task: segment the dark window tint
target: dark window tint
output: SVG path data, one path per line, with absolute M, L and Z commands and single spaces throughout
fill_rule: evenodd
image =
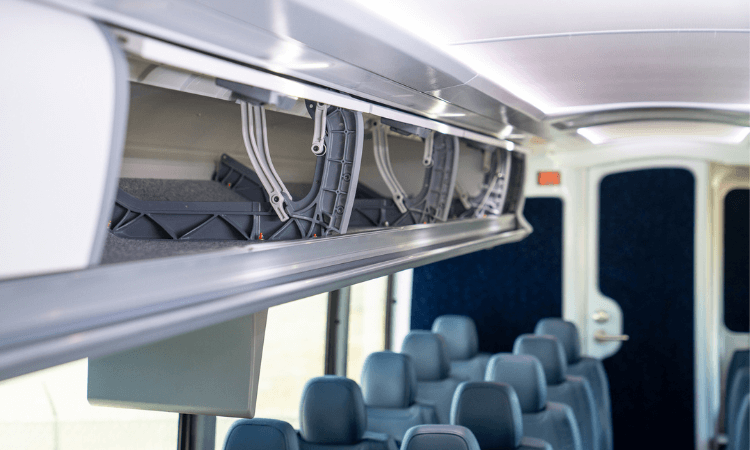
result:
M 750 332 L 750 268 L 749 264 L 750 254 L 750 218 L 749 191 L 745 189 L 737 189 L 729 192 L 725 198 L 724 205 L 724 322 L 728 329 L 737 332 Z

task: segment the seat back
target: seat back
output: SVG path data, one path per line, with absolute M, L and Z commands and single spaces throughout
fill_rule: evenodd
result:
M 504 383 L 484 382 L 463 382 L 459 386 L 454 397 L 451 412 L 451 424 L 464 426 L 473 432 L 482 450 L 553 449 L 550 445 L 544 441 L 523 436 L 523 424 L 520 404 L 516 394 L 512 387 Z
M 514 354 L 535 356 L 541 363 L 544 370 L 548 396 L 549 401 L 569 405 L 573 411 L 580 432 L 583 449 L 604 450 L 605 445 L 597 407 L 588 381 L 580 377 L 566 376 L 567 362 L 563 348 L 559 341 L 553 336 L 524 334 L 518 337 L 514 344 Z
M 439 335 L 429 331 L 417 330 L 410 332 L 405 338 L 402 345 L 401 353 L 408 355 L 414 365 L 417 381 L 417 393 L 416 400 L 418 404 L 433 406 L 439 423 L 448 424 L 451 404 L 455 390 L 460 381 L 450 376 L 450 365 L 444 339 Z
M 415 369 L 408 355 L 390 352 L 377 352 L 369 355 L 365 361 L 361 376 L 362 389 L 368 417 L 367 426 L 368 431 L 388 434 L 401 442 L 407 430 L 412 427 L 417 425 L 438 423 L 434 407 L 416 404 L 417 382 Z
M 450 425 L 421 425 L 410 428 L 407 432 L 400 450 L 480 450 L 479 444 L 471 431 L 465 427 Z
M 366 433 L 367 417 L 363 397 L 359 386 L 353 380 L 336 376 L 323 376 L 309 380 L 303 390 L 300 408 L 299 446 L 301 450 L 323 450 L 328 449 L 351 450 L 393 450 L 397 448 L 394 439 L 384 434 Z
M 546 380 L 542 366 L 538 359 L 529 355 L 516 355 L 505 353 L 493 355 L 489 362 L 486 374 L 486 381 L 506 383 L 514 389 L 518 397 L 522 412 L 524 435 L 541 439 L 548 442 L 555 450 L 583 450 L 579 431 L 573 411 L 569 406 L 559 403 L 548 403 Z
M 539 321 L 535 328 L 535 334 L 555 336 L 562 345 L 566 356 L 567 366 L 567 374 L 584 378 L 589 382 L 596 404 L 604 439 L 604 450 L 611 450 L 613 446 L 613 434 L 610 391 L 608 378 L 602 362 L 598 359 L 581 356 L 579 331 L 574 323 L 557 318 L 546 318 Z
M 750 448 L 750 394 L 747 394 L 742 401 L 738 410 L 737 417 L 734 418 L 733 434 L 728 437 L 728 443 L 727 450 L 745 450 Z
M 735 435 L 735 429 L 737 422 L 735 419 L 739 414 L 744 398 L 750 391 L 750 373 L 746 367 L 745 369 L 737 372 L 732 378 L 732 385 L 727 388 L 726 396 L 725 400 L 726 404 L 725 429 L 727 437 Z
M 484 353 L 479 353 L 478 335 L 475 323 L 470 317 L 458 315 L 442 315 L 435 319 L 432 326 L 432 332 L 439 334 L 445 339 L 450 361 L 452 377 L 472 381 L 479 381 L 483 380 L 487 363 L 491 355 Z
M 270 419 L 241 419 L 236 421 L 232 424 L 227 432 L 223 448 L 225 450 L 299 450 L 296 432 L 289 423 L 283 421 Z

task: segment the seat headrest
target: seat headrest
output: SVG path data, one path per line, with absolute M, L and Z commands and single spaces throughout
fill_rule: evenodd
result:
M 452 425 L 420 425 L 409 428 L 406 433 L 401 446 L 401 450 L 480 450 L 479 445 L 473 433 L 468 429 L 462 426 Z
M 300 435 L 306 441 L 311 443 L 333 445 L 351 445 L 360 441 L 367 427 L 367 420 L 366 411 L 360 387 L 354 381 L 344 377 L 334 376 L 323 376 L 314 378 L 308 381 L 303 390 L 300 409 Z
M 450 420 L 451 424 L 465 426 L 473 432 L 482 450 L 495 450 L 516 449 L 520 444 L 523 433 L 522 415 L 518 398 L 512 387 L 504 383 L 484 382 L 463 382 L 457 387 L 453 400 Z
M 408 355 L 386 351 L 373 353 L 368 356 L 364 363 L 361 376 L 361 383 L 365 404 L 370 407 L 387 408 L 407 408 L 415 402 L 417 387 L 417 381 L 415 369 Z
M 519 355 L 530 355 L 535 357 L 541 362 L 545 375 L 547 385 L 557 385 L 564 382 L 567 369 L 567 364 L 565 354 L 562 346 L 555 336 L 543 335 L 539 335 L 525 334 L 518 337 L 515 341 L 513 349 L 513 353 Z
M 475 356 L 478 352 L 478 336 L 475 323 L 470 317 L 457 315 L 442 315 L 435 319 L 432 326 L 432 332 L 439 334 L 444 338 L 450 360 L 466 360 Z
M 540 361 L 532 355 L 515 355 L 507 353 L 501 353 L 495 355 L 489 360 L 485 376 L 485 381 L 497 382 L 509 384 L 515 391 L 518 396 L 522 413 L 533 413 L 541 411 L 545 408 L 547 401 L 547 390 L 545 374 Z
M 296 433 L 293 427 L 288 423 L 283 421 L 271 419 L 241 419 L 234 422 L 227 433 L 224 444 L 224 450 L 264 450 L 268 449 L 289 450 L 299 450 L 298 441 Z
M 538 335 L 551 335 L 556 337 L 562 345 L 565 352 L 568 364 L 574 364 L 581 360 L 581 355 L 579 333 L 577 327 L 574 323 L 557 318 L 546 318 L 539 321 L 536 326 L 534 333 Z
M 440 335 L 428 331 L 420 330 L 410 331 L 404 339 L 402 346 L 401 353 L 408 355 L 413 363 L 418 381 L 436 381 L 445 379 L 449 376 L 450 368 L 450 362 L 444 340 Z

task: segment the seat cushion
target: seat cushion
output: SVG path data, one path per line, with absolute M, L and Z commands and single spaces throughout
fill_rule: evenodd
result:
M 410 428 L 406 434 L 400 450 L 480 450 L 479 445 L 474 435 L 469 429 L 461 426 L 451 425 L 423 425 Z
M 343 377 L 333 376 L 315 377 L 308 381 L 303 390 L 300 408 L 300 434 L 307 443 L 324 444 L 349 445 L 359 443 L 367 427 L 367 419 L 365 407 L 360 387 L 352 380 Z
M 744 398 L 740 404 L 733 428 L 733 434 L 727 437 L 729 438 L 727 450 L 745 450 L 750 448 L 750 438 L 749 434 L 750 424 L 750 394 L 744 396 Z
M 506 353 L 500 353 L 493 356 L 488 364 L 485 379 L 487 381 L 506 383 L 513 387 L 518 396 L 521 407 L 523 413 L 532 413 L 544 410 L 547 400 L 547 388 L 545 375 L 541 363 L 536 357 L 529 355 L 517 355 Z
M 520 446 L 523 435 L 523 426 L 520 405 L 516 394 L 512 387 L 504 383 L 482 382 L 462 382 L 456 391 L 451 411 L 451 424 L 465 426 L 473 432 L 482 450 L 496 450 L 515 449 Z
M 364 362 L 361 377 L 361 383 L 365 404 L 370 407 L 383 408 L 407 408 L 414 404 L 416 398 L 417 384 L 416 372 L 409 356 L 404 354 L 389 352 L 376 352 L 369 355 Z
M 564 404 L 570 406 L 575 416 L 580 433 L 582 445 L 583 449 L 602 450 L 603 442 L 601 425 L 599 421 L 599 416 L 590 386 L 586 380 L 580 377 L 569 376 L 564 383 L 552 386 L 548 385 L 548 402 L 555 402 Z
M 343 445 L 313 443 L 305 441 L 300 434 L 298 435 L 299 441 L 299 446 L 300 450 L 398 450 L 395 440 L 391 437 L 385 434 L 366 432 L 358 442 L 353 444 L 341 444 Z
M 413 363 L 418 381 L 438 381 L 448 378 L 450 373 L 450 363 L 444 339 L 439 335 L 429 331 L 419 330 L 414 330 L 407 334 L 402 345 L 401 353 L 408 355 Z
M 461 381 L 453 378 L 446 378 L 439 381 L 428 381 L 418 382 L 417 399 L 417 403 L 434 408 L 437 418 L 437 422 L 443 424 L 448 424 L 450 416 L 452 401 L 456 390 Z
M 223 450 L 298 450 L 298 441 L 296 433 L 292 426 L 288 423 L 283 421 L 270 419 L 241 419 L 234 422 L 230 427 L 226 435 Z
M 450 362 L 450 376 L 459 379 L 467 381 L 480 381 L 484 380 L 484 376 L 488 362 L 491 356 L 491 355 L 484 353 L 480 353 L 467 360 L 456 360 Z
M 604 450 L 611 450 L 613 447 L 613 431 L 612 422 L 611 401 L 608 378 L 602 362 L 598 359 L 587 357 L 581 357 L 577 363 L 568 365 L 568 375 L 584 377 L 589 383 L 596 403 L 605 442 Z
M 571 408 L 567 405 L 560 403 L 548 402 L 542 411 L 522 414 L 524 427 L 524 435 L 530 437 L 541 439 L 547 442 L 556 450 L 583 450 L 580 433 L 575 417 Z
M 393 409 L 389 408 L 379 408 L 367 407 L 368 423 L 368 431 L 387 434 L 394 438 L 398 442 L 402 441 L 407 430 L 415 426 L 427 424 L 437 424 L 439 421 L 434 407 L 419 404 L 415 404 L 408 408 Z
M 460 360 L 467 360 L 473 358 L 479 351 L 479 347 L 478 336 L 475 323 L 470 317 L 458 315 L 443 315 L 436 318 L 432 326 L 432 332 L 441 335 L 445 340 L 449 358 L 451 361 Z
M 557 385 L 565 382 L 565 377 L 567 370 L 567 360 L 562 345 L 554 336 L 544 335 L 539 335 L 525 334 L 518 337 L 514 342 L 513 353 L 518 354 L 530 355 L 536 357 L 541 363 L 544 370 L 546 381 L 548 385 Z

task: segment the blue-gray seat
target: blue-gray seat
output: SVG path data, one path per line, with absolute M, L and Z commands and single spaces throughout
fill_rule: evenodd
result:
M 451 404 L 456 387 L 462 381 L 449 376 L 450 366 L 446 347 L 443 338 L 439 335 L 425 330 L 416 330 L 410 332 L 405 338 L 402 345 L 401 353 L 409 356 L 415 368 L 417 380 L 417 392 L 416 401 L 420 404 L 434 406 L 439 423 L 447 424 L 449 421 Z
M 547 402 L 547 389 L 545 376 L 541 363 L 535 357 L 528 355 L 515 355 L 507 353 L 501 353 L 493 356 L 489 361 L 486 373 L 486 381 L 505 383 L 513 387 L 519 399 L 523 421 L 524 435 L 541 439 L 548 442 L 555 450 L 583 450 L 579 431 L 573 411 L 568 405 L 552 402 Z
M 734 425 L 731 419 L 736 415 L 744 395 L 748 393 L 750 388 L 748 378 L 748 372 L 750 369 L 750 350 L 746 349 L 741 349 L 734 352 L 731 359 L 726 376 L 724 406 L 724 416 L 725 432 L 729 437 Z M 740 377 L 740 381 L 736 380 Z
M 323 376 L 309 380 L 303 390 L 300 408 L 300 417 L 299 444 L 300 450 L 326 450 L 330 449 L 347 450 L 394 450 L 398 447 L 392 437 L 385 434 L 366 432 L 367 424 L 367 415 L 360 387 L 353 380 L 336 376 Z
M 478 333 L 474 322 L 469 316 L 451 315 L 442 315 L 435 319 L 432 326 L 432 332 L 439 334 L 445 339 L 451 366 L 451 377 L 473 381 L 483 381 L 487 363 L 491 355 L 479 352 Z
M 417 382 L 415 369 L 408 355 L 386 351 L 373 353 L 368 356 L 364 363 L 361 376 L 361 385 L 368 418 L 367 427 L 368 431 L 390 434 L 400 443 L 403 439 L 404 435 L 409 428 L 418 425 L 438 423 L 437 417 L 434 407 L 416 404 Z
M 464 426 L 473 432 L 482 450 L 552 450 L 550 444 L 542 440 L 524 436 L 521 410 L 518 398 L 512 387 L 503 383 L 483 382 L 464 382 L 459 385 L 454 397 L 451 412 L 451 424 Z
M 603 450 L 604 442 L 599 416 L 591 388 L 587 380 L 581 377 L 566 376 L 567 365 L 566 357 L 562 346 L 555 336 L 525 334 L 518 337 L 514 344 L 513 353 L 535 356 L 541 363 L 544 370 L 548 394 L 548 400 L 569 405 L 572 409 L 577 421 L 584 450 Z
M 613 432 L 611 406 L 611 400 L 608 377 L 601 361 L 595 358 L 581 356 L 579 332 L 577 327 L 574 323 L 557 318 L 547 318 L 539 321 L 535 328 L 535 334 L 542 335 L 551 335 L 556 337 L 562 345 L 567 359 L 567 375 L 584 377 L 590 384 L 596 403 L 600 421 L 604 435 L 605 446 L 602 450 L 611 450 L 613 446 Z
M 737 422 L 736 417 L 739 415 L 743 400 L 750 392 L 750 373 L 746 366 L 743 370 L 739 370 L 732 378 L 732 385 L 727 388 L 725 400 L 726 404 L 725 429 L 725 434 L 729 437 L 734 435 Z
M 733 434 L 728 437 L 728 443 L 727 450 L 747 450 L 750 446 L 750 438 L 749 434 L 750 426 L 750 394 L 745 396 L 740 405 L 733 429 Z
M 225 450 L 299 450 L 296 432 L 289 423 L 283 421 L 270 419 L 262 419 L 241 419 L 234 422 L 230 427 L 226 435 L 223 448 Z
M 443 425 L 421 425 L 410 428 L 407 432 L 401 446 L 401 450 L 480 450 L 479 444 L 471 431 L 465 427 L 459 426 L 441 424 Z

